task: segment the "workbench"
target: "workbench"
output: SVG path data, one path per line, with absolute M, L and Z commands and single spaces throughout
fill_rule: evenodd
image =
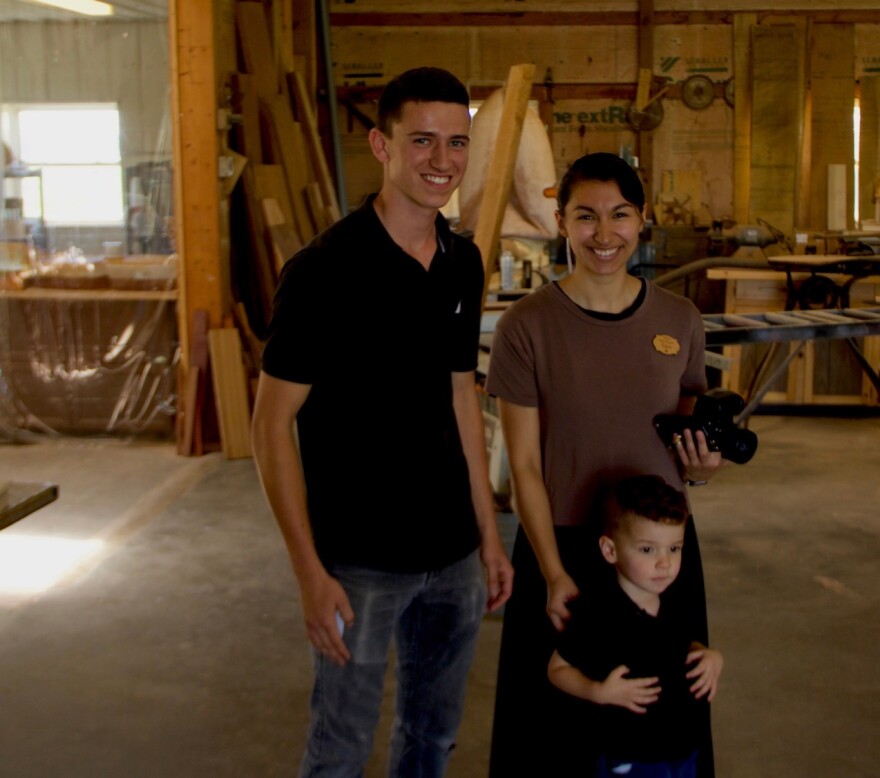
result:
M 779 404 L 852 405 L 878 406 L 878 390 L 864 364 L 874 370 L 880 362 L 880 332 L 871 325 L 864 328 L 824 326 L 815 320 L 790 329 L 770 325 L 763 334 L 756 331 L 730 331 L 726 336 L 706 334 L 709 341 L 720 348 L 730 367 L 722 373 L 721 385 L 748 397 L 753 397 L 760 382 L 772 375 L 772 385 L 763 387 L 763 397 L 768 402 Z M 724 313 L 728 315 L 763 316 L 765 312 L 821 314 L 824 310 L 793 311 L 800 285 L 818 276 L 835 285 L 851 311 L 876 308 L 880 292 L 880 274 L 867 275 L 876 265 L 877 259 L 819 256 L 772 257 L 775 269 L 712 268 L 707 271 L 707 279 L 726 282 Z
M 0 531 L 57 499 L 58 495 L 58 486 L 51 483 L 41 483 L 12 481 L 8 483 L 3 495 L 0 499 Z

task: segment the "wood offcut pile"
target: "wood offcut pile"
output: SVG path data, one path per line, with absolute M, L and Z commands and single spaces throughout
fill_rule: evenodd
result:
M 179 453 L 194 456 L 221 447 L 227 459 L 250 456 L 250 418 L 253 387 L 260 368 L 262 347 L 277 282 L 284 263 L 319 232 L 340 218 L 339 204 L 318 131 L 314 94 L 309 94 L 302 73 L 294 69 L 292 48 L 284 44 L 290 20 L 267 11 L 262 2 L 236 2 L 235 17 L 240 69 L 230 76 L 226 134 L 220 156 L 232 165 L 223 181 L 228 196 L 231 249 L 231 282 L 234 315 L 222 328 L 208 330 L 205 311 L 196 311 L 191 332 L 191 359 L 185 387 L 181 387 L 182 411 L 177 437 Z
M 339 205 L 319 136 L 313 95 L 308 94 L 303 78 L 279 49 L 282 34 L 271 35 L 266 13 L 261 2 L 238 2 L 235 7 L 236 26 L 240 57 L 240 71 L 230 77 L 231 99 L 234 120 L 230 136 L 230 148 L 245 160 L 231 204 L 230 220 L 234 235 L 234 260 L 239 269 L 238 286 L 255 331 L 261 335 L 270 310 L 272 297 L 281 267 L 292 254 L 340 216 Z M 254 278 L 256 288 L 242 289 L 242 279 Z

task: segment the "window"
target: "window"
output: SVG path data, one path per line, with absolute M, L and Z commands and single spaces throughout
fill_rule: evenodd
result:
M 115 104 L 21 104 L 2 106 L 3 134 L 14 152 L 17 165 L 7 169 L 7 174 L 19 171 L 39 171 L 41 176 L 21 176 L 17 181 L 23 201 L 23 217 L 31 219 L 42 218 L 50 225 L 120 225 L 124 220 L 122 169 L 120 147 L 119 112 Z M 5 190 L 11 189 L 8 177 Z

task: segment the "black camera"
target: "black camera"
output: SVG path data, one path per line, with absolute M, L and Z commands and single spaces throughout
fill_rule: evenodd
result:
M 720 451 L 723 457 L 738 464 L 744 464 L 751 459 L 757 448 L 757 437 L 754 432 L 738 427 L 735 422 L 735 417 L 743 411 L 745 403 L 742 397 L 736 393 L 728 390 L 717 388 L 698 395 L 692 416 L 662 414 L 655 417 L 654 424 L 663 442 L 668 446 L 672 446 L 674 436 L 689 428 L 694 433 L 699 430 L 704 433 L 710 451 Z

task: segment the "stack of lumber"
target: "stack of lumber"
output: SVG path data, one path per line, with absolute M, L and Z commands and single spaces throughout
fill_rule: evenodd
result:
M 231 236 L 233 312 L 218 328 L 209 328 L 207 310 L 194 310 L 190 342 L 189 367 L 179 393 L 182 399 L 177 432 L 178 452 L 183 455 L 197 455 L 221 449 L 226 458 L 251 457 L 250 432 L 251 405 L 275 289 L 284 263 L 319 232 L 340 218 L 340 208 L 319 136 L 315 108 L 301 72 L 294 70 L 292 51 L 281 51 L 289 37 L 284 15 L 272 14 L 272 26 L 263 3 L 250 0 L 234 4 L 240 62 L 238 71 L 229 77 L 231 119 L 221 155 L 231 158 L 234 172 L 226 181 Z
M 250 272 L 238 272 L 238 278 L 253 279 L 252 289 L 240 291 L 256 332 L 263 335 L 280 269 L 292 254 L 340 217 L 340 208 L 319 135 L 315 109 L 301 73 L 294 71 L 291 58 L 276 50 L 284 37 L 278 31 L 272 36 L 264 3 L 249 1 L 235 4 L 236 27 L 240 56 L 239 72 L 231 77 L 232 107 L 236 119 L 230 144 L 235 152 L 246 160 L 240 176 L 237 195 L 231 203 L 231 223 L 245 226 L 244 237 L 234 241 L 236 263 L 245 265 Z

